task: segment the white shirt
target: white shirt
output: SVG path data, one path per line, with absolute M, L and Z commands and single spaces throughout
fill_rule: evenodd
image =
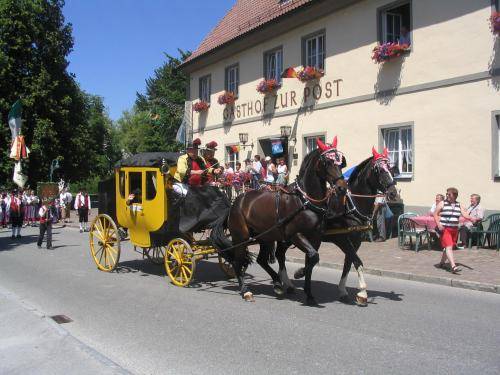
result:
M 260 161 L 254 161 L 252 165 L 252 169 L 251 173 L 254 174 L 259 174 L 261 173 L 262 165 Z
M 75 210 L 77 210 L 79 206 L 79 202 L 81 207 L 84 207 L 85 203 L 85 197 L 83 194 L 79 193 L 78 193 L 76 197 L 74 206 Z M 89 211 L 91 209 L 91 205 L 90 196 L 88 196 L 88 207 Z

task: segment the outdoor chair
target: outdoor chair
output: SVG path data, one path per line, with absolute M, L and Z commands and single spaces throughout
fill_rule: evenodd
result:
M 427 241 L 428 249 L 431 250 L 430 241 L 430 237 L 429 233 L 427 229 L 418 227 L 417 223 L 410 218 L 404 217 L 400 219 L 401 237 L 400 247 L 404 248 L 405 241 L 406 237 L 409 237 L 410 243 L 410 247 L 414 246 L 412 242 L 412 237 L 415 237 L 415 252 L 418 252 L 419 245 L 423 245 L 422 242 L 422 238 L 425 237 Z
M 402 214 L 398 217 L 397 226 L 398 244 L 400 246 L 402 246 L 402 241 L 401 243 L 402 237 L 402 233 L 401 220 L 406 217 L 410 217 L 419 216 L 415 213 L 411 212 L 407 212 Z
M 489 227 L 485 230 L 477 230 L 472 233 L 477 233 L 477 245 L 478 249 L 480 244 L 484 248 L 487 240 L 488 242 L 488 247 L 496 246 L 495 247 L 498 253 L 500 250 L 500 214 L 492 214 L 486 218 L 483 222 L 489 222 Z M 471 244 L 470 239 L 469 241 L 469 247 Z

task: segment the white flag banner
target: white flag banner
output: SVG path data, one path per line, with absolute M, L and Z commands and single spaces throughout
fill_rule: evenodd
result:
M 188 140 L 192 139 L 192 105 L 190 101 L 185 101 L 184 110 L 182 121 L 180 126 L 177 132 L 176 139 L 179 143 L 185 144 Z
M 13 140 L 21 134 L 21 128 L 22 124 L 21 117 L 22 109 L 22 105 L 20 100 L 17 100 L 14 104 L 9 112 L 8 117 L 8 121 L 11 132 L 12 140 Z
M 21 165 L 21 161 L 17 161 L 16 163 L 15 161 L 14 167 L 13 182 L 20 188 L 24 188 L 25 185 L 28 179 L 26 175 L 22 173 Z

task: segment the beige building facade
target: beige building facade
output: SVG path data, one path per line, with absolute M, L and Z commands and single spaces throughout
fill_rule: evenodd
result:
M 380 150 L 388 146 L 392 163 L 396 165 L 398 185 L 407 210 L 425 211 L 430 207 L 436 193 L 443 193 L 448 186 L 456 186 L 460 192 L 459 199 L 466 204 L 471 193 L 481 194 L 483 208 L 500 211 L 500 38 L 492 33 L 488 19 L 496 7 L 495 0 L 435 0 L 293 1 L 274 1 L 283 8 L 298 3 L 295 8 L 267 22 L 251 27 L 251 21 L 243 25 L 250 29 L 208 50 L 196 53 L 182 67 L 190 76 L 189 97 L 193 104 L 203 99 L 210 102 L 209 109 L 200 113 L 193 111 L 193 135 L 205 143 L 215 139 L 220 146 L 215 157 L 232 163 L 252 157 L 256 154 L 273 156 L 272 145 L 281 143 L 293 180 L 305 155 L 314 146 L 317 136 L 329 142 L 338 135 L 338 149 L 345 153 L 349 168 L 371 156 L 372 146 Z M 255 89 L 263 78 L 277 78 L 284 69 L 292 67 L 298 70 L 305 65 L 315 65 L 325 70 L 323 78 L 304 83 L 295 78 L 282 78 L 280 88 L 274 93 L 263 95 Z M 403 37 L 405 27 L 412 46 L 408 54 L 377 64 L 370 58 L 376 42 L 397 41 Z M 220 105 L 217 98 L 225 91 L 237 91 L 235 105 Z M 283 139 L 282 132 L 290 129 L 290 135 Z M 240 142 L 241 136 L 249 138 L 245 145 Z M 217 27 L 207 38 L 216 37 Z M 230 12 L 238 11 L 240 0 Z

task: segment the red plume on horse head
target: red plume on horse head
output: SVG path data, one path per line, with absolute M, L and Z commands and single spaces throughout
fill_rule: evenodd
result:
M 322 142 L 320 138 L 317 138 L 317 145 L 321 152 L 324 152 L 335 149 L 337 148 L 338 140 L 337 136 L 335 136 L 331 144 L 326 144 Z
M 388 151 L 387 147 L 384 147 L 384 149 L 382 153 L 381 154 L 376 151 L 376 150 L 373 145 L 372 148 L 372 152 L 374 162 L 375 161 L 381 158 L 387 159 L 388 157 Z

